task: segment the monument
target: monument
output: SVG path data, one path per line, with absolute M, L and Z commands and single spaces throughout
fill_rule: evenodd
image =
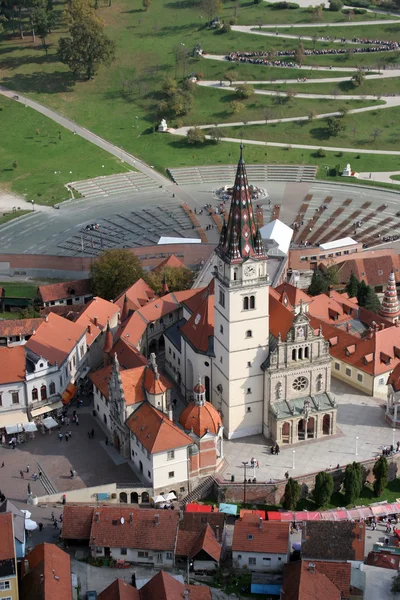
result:
M 167 123 L 165 119 L 162 119 L 160 125 L 158 127 L 158 132 L 167 132 L 168 128 Z

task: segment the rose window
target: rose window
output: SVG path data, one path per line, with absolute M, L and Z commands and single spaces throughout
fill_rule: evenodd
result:
M 293 382 L 292 387 L 297 391 L 301 391 L 305 390 L 308 386 L 308 381 L 306 377 L 302 376 L 296 378 Z

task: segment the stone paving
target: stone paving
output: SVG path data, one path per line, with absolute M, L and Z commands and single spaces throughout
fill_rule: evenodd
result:
M 232 474 L 238 482 L 243 480 L 244 468 L 241 461 L 249 461 L 252 457 L 259 462 L 259 469 L 247 469 L 248 477 L 256 477 L 259 482 L 282 480 L 286 471 L 298 476 L 344 465 L 355 460 L 360 461 L 370 459 L 380 454 L 383 445 L 390 445 L 393 441 L 393 430 L 384 421 L 383 401 L 363 395 L 346 384 L 332 378 L 331 389 L 338 403 L 337 424 L 337 432 L 335 436 L 291 446 L 282 445 L 279 456 L 270 454 L 271 443 L 262 436 L 254 436 L 240 440 L 224 441 L 224 455 L 228 464 L 220 476 L 230 481 Z M 395 443 L 400 437 L 400 432 L 395 432 Z

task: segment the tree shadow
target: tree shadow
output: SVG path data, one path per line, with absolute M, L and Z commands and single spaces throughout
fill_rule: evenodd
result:
M 317 127 L 310 129 L 310 135 L 315 139 L 322 140 L 326 140 L 330 138 L 329 132 L 327 128 L 325 127 Z
M 166 8 L 175 10 L 180 9 L 192 8 L 197 5 L 200 5 L 200 2 L 195 2 L 191 0 L 178 0 L 174 2 L 169 2 L 164 5 L 165 7 Z
M 59 62 L 59 57 L 55 54 L 51 54 L 46 56 L 43 47 L 38 47 L 42 53 L 42 55 L 35 56 L 13 57 L 7 57 L 2 60 L 2 68 L 11 69 L 16 69 L 22 66 L 33 64 L 43 65 L 48 64 Z
M 77 79 L 72 73 L 68 72 L 55 71 L 50 73 L 36 72 L 29 74 L 16 74 L 11 77 L 4 77 L 2 81 L 5 87 L 21 92 L 37 92 L 49 94 L 56 94 L 62 92 L 67 92 L 72 91 Z

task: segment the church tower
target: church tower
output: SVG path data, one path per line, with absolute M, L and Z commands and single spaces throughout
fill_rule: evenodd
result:
M 263 432 L 263 377 L 261 366 L 268 353 L 269 325 L 269 282 L 267 270 L 267 259 L 260 231 L 256 224 L 243 156 L 242 145 L 234 186 L 228 221 L 222 228 L 220 239 L 216 252 L 218 258 L 215 277 L 214 348 L 215 357 L 213 361 L 212 384 L 212 403 L 222 414 L 225 433 L 228 439 L 237 438 L 256 434 Z

